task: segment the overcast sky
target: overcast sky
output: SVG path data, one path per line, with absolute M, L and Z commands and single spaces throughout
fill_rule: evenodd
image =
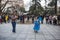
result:
M 31 0 L 24 0 L 24 5 L 25 3 L 24 7 L 25 5 L 26 10 L 29 10 L 29 8 L 31 4 Z M 43 0 L 41 2 L 41 4 L 44 8 L 45 4 L 45 1 Z M 58 5 L 59 7 L 60 5 L 59 1 L 58 3 L 57 1 Z M 49 2 L 48 0 L 47 5 Z
M 24 5 L 26 10 L 29 10 L 30 5 L 31 1 L 32 0 L 24 0 Z

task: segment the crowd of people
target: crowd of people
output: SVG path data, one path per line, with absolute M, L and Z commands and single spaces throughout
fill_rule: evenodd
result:
M 46 21 L 46 23 L 49 24 L 54 24 L 54 25 L 56 24 L 60 24 L 60 15 L 56 16 L 58 15 L 52 15 L 54 16 L 50 15 L 46 15 L 46 16 L 39 15 L 38 18 L 41 17 L 42 17 L 41 21 L 42 19 L 41 23 L 43 23 L 45 17 Z M 33 24 L 36 16 L 32 15 L 33 16 L 25 15 L 16 15 L 18 16 L 17 20 L 21 20 L 19 21 L 23 23 L 26 21 L 24 21 L 26 17 L 28 22 L 29 21 L 31 17 L 32 19 L 31 18 Z M 9 23 L 11 19 L 11 15 L 13 14 L 7 15 L 9 14 L 0 14 L 0 24 L 5 23 L 9 22 L 7 23 Z M 39 20 L 40 20 L 40 19 L 39 18 Z
M 54 16 L 50 15 L 48 17 L 48 15 L 44 18 L 46 18 L 46 23 L 49 24 L 54 24 L 55 25 L 60 24 L 60 15 L 52 15 Z
M 11 18 L 13 14 L 0 14 L 0 24 L 4 23 L 8 23 L 11 22 Z M 27 18 L 27 21 L 29 21 L 31 17 L 26 15 L 20 15 L 14 14 L 18 16 L 17 20 L 20 20 L 20 22 L 24 23 L 25 18 Z M 34 20 L 34 16 L 32 16 L 32 21 L 35 21 Z M 32 23 L 33 23 L 34 22 L 32 22 Z
M 37 32 L 40 28 L 40 23 L 42 23 L 43 25 L 44 21 L 44 17 L 46 21 L 46 24 L 52 24 L 57 25 L 55 24 L 60 24 L 60 15 L 56 16 L 58 15 L 52 15 L 54 16 L 50 15 L 44 15 L 46 16 L 42 15 L 37 16 L 31 15 L 32 16 L 26 15 L 17 15 L 15 11 L 13 14 L 0 14 L 0 24 L 4 23 L 8 23 L 11 22 L 13 28 L 12 32 L 14 32 L 15 34 L 16 30 L 15 32 L 16 28 L 16 20 L 20 20 L 20 22 L 24 23 L 26 21 L 24 21 L 26 17 L 28 22 L 30 19 L 31 17 L 32 19 L 31 18 L 32 22 L 33 24 L 34 22 L 34 29 L 33 27 L 34 31 L 34 32 L 38 33 Z
M 4 23 L 10 22 L 9 21 L 10 18 L 8 14 L 0 14 L 0 23 L 1 25 L 4 21 Z

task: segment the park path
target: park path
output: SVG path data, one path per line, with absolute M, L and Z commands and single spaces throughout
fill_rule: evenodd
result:
M 0 24 L 0 40 L 60 40 L 60 27 L 58 26 L 46 24 L 44 23 L 43 25 L 42 23 L 39 31 L 39 33 L 35 34 L 33 30 L 33 26 L 35 25 L 31 24 L 17 24 L 16 29 L 16 33 L 12 33 L 12 28 L 11 23 L 6 23 L 8 24 L 2 23 L 4 24 Z

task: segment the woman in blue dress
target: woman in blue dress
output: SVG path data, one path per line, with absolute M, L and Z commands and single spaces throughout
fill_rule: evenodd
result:
M 36 17 L 36 20 L 34 22 L 34 28 L 33 28 L 35 33 L 39 33 L 38 32 L 40 29 L 40 23 L 38 19 Z

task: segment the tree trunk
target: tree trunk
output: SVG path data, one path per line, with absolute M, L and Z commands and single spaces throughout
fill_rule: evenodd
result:
M 57 0 L 55 0 L 55 14 L 57 14 Z

